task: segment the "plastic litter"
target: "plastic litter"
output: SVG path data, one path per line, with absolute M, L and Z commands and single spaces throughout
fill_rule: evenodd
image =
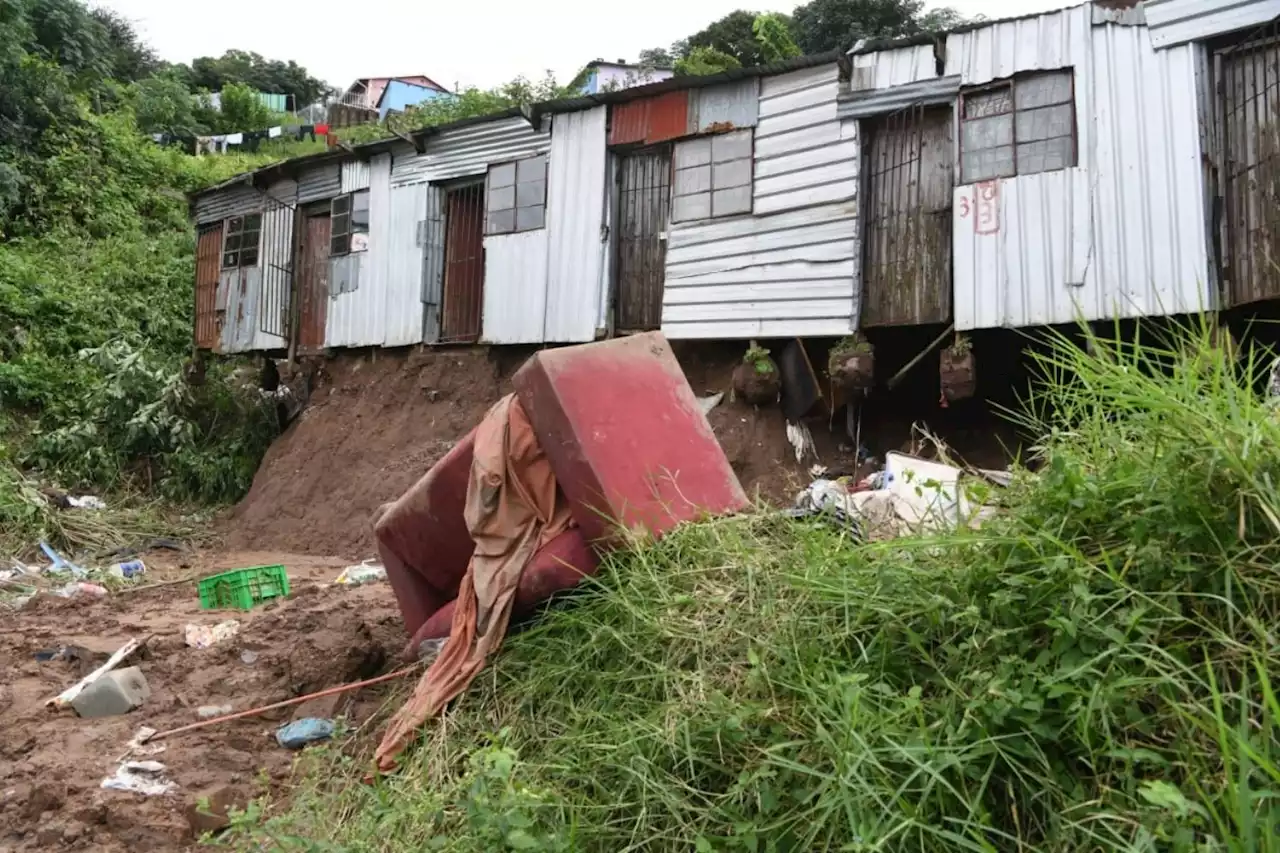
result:
M 375 581 L 381 581 L 386 579 L 386 571 L 384 567 L 371 561 L 366 561 L 360 564 L 346 567 L 334 582 L 336 584 L 353 586 Z
M 724 392 L 719 392 L 698 399 L 699 406 L 705 416 L 710 414 L 722 401 L 724 397 Z
M 254 664 L 258 659 L 258 653 L 254 651 L 245 649 L 247 650 L 242 651 L 240 657 L 243 663 L 250 665 Z
M 208 648 L 236 635 L 240 628 L 240 623 L 235 620 L 227 620 L 212 626 L 203 626 L 189 623 L 185 627 L 184 632 L 186 645 L 193 648 L 200 649 Z
M 50 559 L 51 564 L 47 571 L 60 572 L 68 572 L 77 577 L 82 577 L 86 575 L 87 571 L 81 567 L 65 559 L 56 551 L 44 541 L 39 542 L 40 550 Z
M 287 724 L 276 731 L 276 739 L 281 746 L 290 749 L 299 749 L 309 744 L 331 738 L 334 731 L 334 726 L 331 720 L 315 718 L 306 718 Z
M 114 775 L 104 779 L 101 784 L 101 788 L 142 794 L 148 796 L 157 796 L 167 794 L 176 790 L 178 786 L 165 777 L 166 765 L 156 761 L 126 761 L 119 766 Z
M 82 581 L 72 581 L 53 591 L 55 595 L 65 598 L 75 598 L 83 596 L 89 598 L 101 598 L 108 595 L 108 590 L 101 585 Z
M 131 579 L 140 576 L 146 572 L 146 567 L 142 560 L 138 559 L 128 560 L 130 561 L 119 562 L 112 565 L 106 570 L 107 574 L 124 579 Z
M 224 705 L 208 705 L 202 706 L 197 709 L 197 716 L 201 719 L 209 719 L 232 713 L 232 707 L 229 703 Z
M 67 505 L 72 508 L 95 510 L 105 510 L 108 506 L 100 497 L 90 495 L 79 497 L 67 497 Z

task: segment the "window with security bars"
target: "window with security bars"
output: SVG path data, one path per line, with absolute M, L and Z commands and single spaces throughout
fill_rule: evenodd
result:
M 258 260 L 261 226 L 261 213 L 228 218 L 225 225 L 221 267 L 225 269 L 230 269 L 257 266 Z
M 1077 161 L 1074 107 L 1074 86 L 1072 69 L 1030 73 L 962 93 L 960 143 L 961 183 L 966 184 L 999 178 L 1053 171 L 1075 166 Z
M 539 229 L 545 226 L 547 155 L 539 156 L 492 166 L 488 174 L 485 234 L 505 234 Z
M 336 197 L 331 201 L 331 217 L 330 254 L 335 256 L 366 250 L 369 227 L 369 191 L 365 190 Z
M 674 179 L 672 203 L 672 220 L 676 222 L 715 218 L 752 212 L 752 172 L 753 130 L 747 129 L 723 134 L 693 139 L 678 143 L 674 150 Z

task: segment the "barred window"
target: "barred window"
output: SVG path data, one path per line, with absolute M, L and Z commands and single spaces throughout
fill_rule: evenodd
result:
M 1071 69 L 1030 73 L 961 93 L 961 183 L 965 184 L 999 178 L 1053 171 L 1075 166 L 1077 162 L 1075 131 L 1073 74 Z

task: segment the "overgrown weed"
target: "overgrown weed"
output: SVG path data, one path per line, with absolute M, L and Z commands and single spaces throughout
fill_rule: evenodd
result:
M 1235 365 L 1194 330 L 1139 346 L 1094 339 L 1089 355 L 1061 339 L 1041 361 L 1045 380 L 1024 421 L 1043 436 L 1039 476 L 1016 478 L 1000 515 L 981 529 L 860 546 L 829 527 L 759 515 L 686 526 L 660 543 L 610 557 L 598 582 L 577 602 L 516 637 L 442 720 L 433 722 L 399 774 L 370 786 L 358 784 L 365 762 L 331 754 L 316 757 L 286 806 L 262 805 L 241 819 L 226 843 L 247 846 L 271 837 L 277 849 L 403 850 L 1088 851 L 1269 851 L 1279 849 L 1277 730 L 1277 535 L 1280 531 L 1280 423 L 1253 389 L 1257 364 Z

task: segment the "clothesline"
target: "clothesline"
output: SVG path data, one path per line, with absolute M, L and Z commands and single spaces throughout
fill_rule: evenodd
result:
M 276 126 L 265 129 L 246 132 L 200 136 L 186 134 L 154 133 L 150 137 L 157 143 L 163 145 L 180 144 L 190 153 L 198 156 L 206 154 L 225 153 L 233 146 L 249 152 L 256 152 L 263 140 L 280 138 L 286 134 L 296 137 L 297 141 L 303 141 L 308 135 L 314 142 L 318 136 L 327 138 L 329 134 L 329 124 L 323 123 L 314 125 Z

